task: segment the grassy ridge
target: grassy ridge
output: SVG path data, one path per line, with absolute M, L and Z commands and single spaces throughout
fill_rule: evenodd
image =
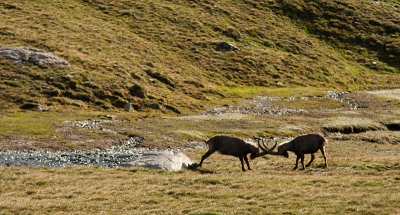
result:
M 209 101 L 230 99 L 245 96 L 230 89 L 263 88 L 311 86 L 335 89 L 346 89 L 387 88 L 394 87 L 399 77 L 398 44 L 399 14 L 396 2 L 385 1 L 381 5 L 370 1 L 272 1 L 219 1 L 214 3 L 207 1 L 126 1 L 85 0 L 49 1 L 44 4 L 40 1 L 17 1 L 5 0 L 0 5 L 2 22 L 0 26 L 0 46 L 25 46 L 39 48 L 53 52 L 69 61 L 72 66 L 65 69 L 31 65 L 17 65 L 0 59 L 1 77 L 0 81 L 1 95 L 0 106 L 6 108 L 33 102 L 59 109 L 63 106 L 85 108 L 122 108 L 125 103 L 132 103 L 137 110 L 152 110 L 164 114 L 186 113 L 203 108 Z M 220 51 L 215 48 L 221 41 L 228 41 L 239 47 L 239 51 Z

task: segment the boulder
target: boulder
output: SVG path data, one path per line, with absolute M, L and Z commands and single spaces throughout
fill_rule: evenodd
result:
M 232 51 L 240 50 L 239 48 L 232 44 L 227 42 L 222 42 L 218 44 L 216 48 L 217 50 Z
M 129 112 L 134 111 L 134 109 L 132 105 L 133 104 L 127 103 L 125 104 L 124 105 L 124 109 Z
M 47 65 L 54 66 L 69 67 L 70 65 L 68 62 L 51 53 L 38 49 L 34 48 L 22 47 L 1 47 L 0 50 L 0 55 L 4 57 L 6 59 L 12 62 L 19 63 L 32 63 L 37 65 L 41 65 L 45 64 Z
M 138 158 L 128 162 L 121 163 L 121 166 L 130 167 L 135 166 L 148 168 L 155 169 L 161 169 L 169 171 L 176 171 L 188 168 L 188 166 L 192 164 L 192 161 L 186 155 L 181 152 L 170 150 L 166 150 L 162 151 L 155 151 L 150 153 L 143 154 Z

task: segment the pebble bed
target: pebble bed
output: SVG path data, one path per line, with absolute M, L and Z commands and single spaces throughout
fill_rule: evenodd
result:
M 245 103 L 237 106 L 229 106 L 227 105 L 219 107 L 215 107 L 211 109 L 204 112 L 204 115 L 222 114 L 231 113 L 237 113 L 259 115 L 286 115 L 294 113 L 303 113 L 304 111 L 303 109 L 299 109 L 283 107 L 277 107 L 271 105 L 271 101 L 291 101 L 300 100 L 323 99 L 327 99 L 338 100 L 348 104 L 348 109 L 357 109 L 358 105 L 356 104 L 352 104 L 348 101 L 342 97 L 350 92 L 338 92 L 328 91 L 324 97 L 302 97 L 294 98 L 296 97 L 285 98 L 277 97 L 259 96 L 255 98 L 249 100 Z
M 136 148 L 132 148 L 143 140 L 137 137 L 133 137 L 118 146 L 113 146 L 107 149 L 103 150 L 98 149 L 90 150 L 60 151 L 9 151 L 0 151 L 0 165 L 13 166 L 43 166 L 54 167 L 74 165 L 82 165 L 86 166 L 95 165 L 111 167 L 119 166 L 122 163 L 131 161 L 145 154 L 150 153 L 156 149 Z

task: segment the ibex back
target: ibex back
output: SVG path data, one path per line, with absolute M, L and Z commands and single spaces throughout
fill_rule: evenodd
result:
M 264 144 L 262 145 L 258 144 L 260 148 L 261 148 L 263 152 L 258 154 L 256 157 L 261 156 L 267 154 L 275 155 L 279 155 L 283 156 L 287 158 L 289 157 L 288 151 L 292 151 L 297 155 L 295 167 L 292 169 L 294 170 L 298 168 L 298 162 L 300 159 L 303 170 L 311 165 L 315 158 L 315 154 L 319 149 L 323 156 L 325 163 L 324 168 L 328 167 L 326 155 L 325 150 L 326 144 L 327 146 L 327 141 L 322 134 L 316 133 L 309 134 L 298 136 L 291 141 L 280 145 L 277 152 L 273 152 L 273 148 L 275 148 L 276 144 L 271 150 Z M 304 154 L 311 154 L 311 159 L 307 165 L 304 165 Z
M 216 151 L 220 152 L 221 154 L 234 156 L 239 158 L 241 162 L 243 172 L 246 171 L 243 160 L 245 161 L 249 170 L 251 170 L 247 156 L 247 154 L 251 154 L 251 157 L 256 157 L 259 153 L 259 149 L 254 145 L 247 143 L 243 140 L 238 138 L 226 136 L 215 136 L 206 141 L 206 143 L 209 147 L 209 150 L 203 155 L 199 165 L 201 167 L 204 160 Z

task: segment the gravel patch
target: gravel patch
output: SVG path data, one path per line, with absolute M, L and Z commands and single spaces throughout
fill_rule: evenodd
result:
M 328 91 L 324 97 L 288 97 L 290 98 L 277 97 L 259 96 L 255 98 L 248 100 L 242 104 L 235 106 L 230 106 L 226 105 L 219 107 L 215 107 L 211 109 L 204 112 L 203 115 L 228 114 L 238 113 L 242 114 L 263 115 L 285 115 L 297 113 L 302 113 L 306 111 L 302 109 L 289 108 L 285 107 L 279 107 L 271 105 L 271 101 L 291 101 L 302 100 L 323 99 L 327 99 L 338 100 L 348 104 L 348 109 L 359 109 L 360 105 L 355 104 L 350 100 L 343 97 L 350 92 L 338 92 Z
M 82 165 L 86 166 L 95 165 L 112 167 L 117 166 L 124 162 L 129 162 L 141 156 L 154 152 L 157 149 L 137 148 L 132 148 L 143 140 L 141 138 L 133 137 L 126 141 L 124 141 L 122 145 L 117 146 L 113 146 L 107 149 L 101 150 L 100 149 L 88 150 L 60 151 L 13 151 L 15 150 L 0 151 L 0 165 L 13 166 L 43 166 L 54 167 L 74 165 Z

